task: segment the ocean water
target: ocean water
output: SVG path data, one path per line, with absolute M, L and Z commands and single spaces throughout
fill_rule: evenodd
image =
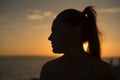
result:
M 0 57 L 0 80 L 30 80 L 34 78 L 37 78 L 38 79 L 40 75 L 40 71 L 42 66 L 43 66 L 43 64 L 49 60 L 54 59 L 54 57 Z
M 57 57 L 0 57 L 0 80 L 32 80 L 36 79 L 34 78 L 39 79 L 40 73 L 40 71 L 43 65 L 44 64 L 48 61 L 53 59 Z M 117 79 L 118 80 L 120 80 L 120 59 L 112 59 L 112 63 L 110 58 L 104 58 L 103 60 L 109 63 L 114 66 L 117 66 L 117 68 L 115 68 Z

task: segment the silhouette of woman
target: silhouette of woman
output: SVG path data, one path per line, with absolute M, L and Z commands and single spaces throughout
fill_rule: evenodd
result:
M 49 38 L 49 39 L 51 42 L 54 54 L 55 53 L 64 53 L 64 55 L 54 60 L 50 61 L 45 64 L 44 65 L 41 71 L 40 80 L 115 80 L 114 73 L 113 75 L 112 69 L 110 65 L 101 60 L 100 53 L 100 44 L 99 37 L 100 33 L 97 28 L 96 21 L 96 13 L 92 6 L 88 6 L 90 7 L 86 7 L 83 12 L 79 11 L 75 9 L 69 9 L 65 10 L 58 14 L 54 21 L 53 20 L 52 28 L 52 32 Z M 83 43 L 85 42 L 88 42 L 88 51 L 85 52 L 83 47 Z

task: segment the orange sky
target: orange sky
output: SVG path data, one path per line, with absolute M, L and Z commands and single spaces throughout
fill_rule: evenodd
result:
M 119 0 L 109 0 L 109 2 L 106 0 L 97 0 L 99 1 L 93 0 L 92 1 L 80 0 L 69 1 L 64 1 L 60 0 L 54 1 L 53 2 L 48 0 L 43 1 L 39 0 L 34 1 L 28 0 L 26 0 L 14 1 L 7 0 L 5 1 L 0 2 L 0 56 L 11 56 L 22 55 L 47 56 L 53 56 L 56 54 L 52 54 L 52 50 L 51 45 L 49 40 L 47 39 L 50 34 L 51 30 L 51 25 L 54 18 L 58 13 L 65 9 L 69 8 L 73 8 L 78 9 L 82 11 L 84 8 L 85 7 L 89 5 L 93 5 L 96 6 L 96 9 L 98 13 L 98 25 L 103 35 L 101 43 L 102 45 L 102 57 L 120 57 L 120 39 L 119 34 L 120 26 L 119 28 L 120 22 L 119 24 L 120 18 L 120 9 Z

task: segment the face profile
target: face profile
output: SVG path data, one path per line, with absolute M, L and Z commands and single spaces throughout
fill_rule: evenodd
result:
M 56 22 L 55 20 L 53 24 L 52 27 L 52 32 L 48 39 L 52 42 L 51 43 L 53 50 L 54 53 L 63 53 L 67 50 L 65 49 L 69 49 L 71 46 L 75 46 L 75 41 L 79 40 L 80 42 L 80 34 L 81 36 L 80 31 L 80 27 L 79 26 L 75 26 L 77 27 L 76 30 L 73 28 L 69 28 L 69 25 L 67 25 L 59 24 L 59 25 L 55 23 Z
M 53 50 L 54 53 L 62 53 L 64 50 L 64 42 L 65 44 L 64 38 L 65 34 L 64 36 L 65 32 L 64 34 L 64 28 L 63 30 L 61 29 L 65 27 L 59 28 L 64 25 L 59 24 L 61 25 L 58 25 L 56 21 L 54 21 L 52 27 L 52 32 L 48 39 L 52 42 L 51 43 Z

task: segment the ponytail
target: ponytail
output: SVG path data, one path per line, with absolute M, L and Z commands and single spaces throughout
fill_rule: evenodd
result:
M 82 13 L 84 17 L 85 26 L 84 31 L 85 29 L 84 34 L 85 34 L 84 37 L 85 35 L 85 40 L 83 41 L 88 41 L 88 53 L 92 56 L 100 59 L 100 48 L 99 33 L 100 33 L 97 28 L 96 19 L 96 12 L 93 8 L 93 6 L 88 6 L 90 7 L 86 7 Z

